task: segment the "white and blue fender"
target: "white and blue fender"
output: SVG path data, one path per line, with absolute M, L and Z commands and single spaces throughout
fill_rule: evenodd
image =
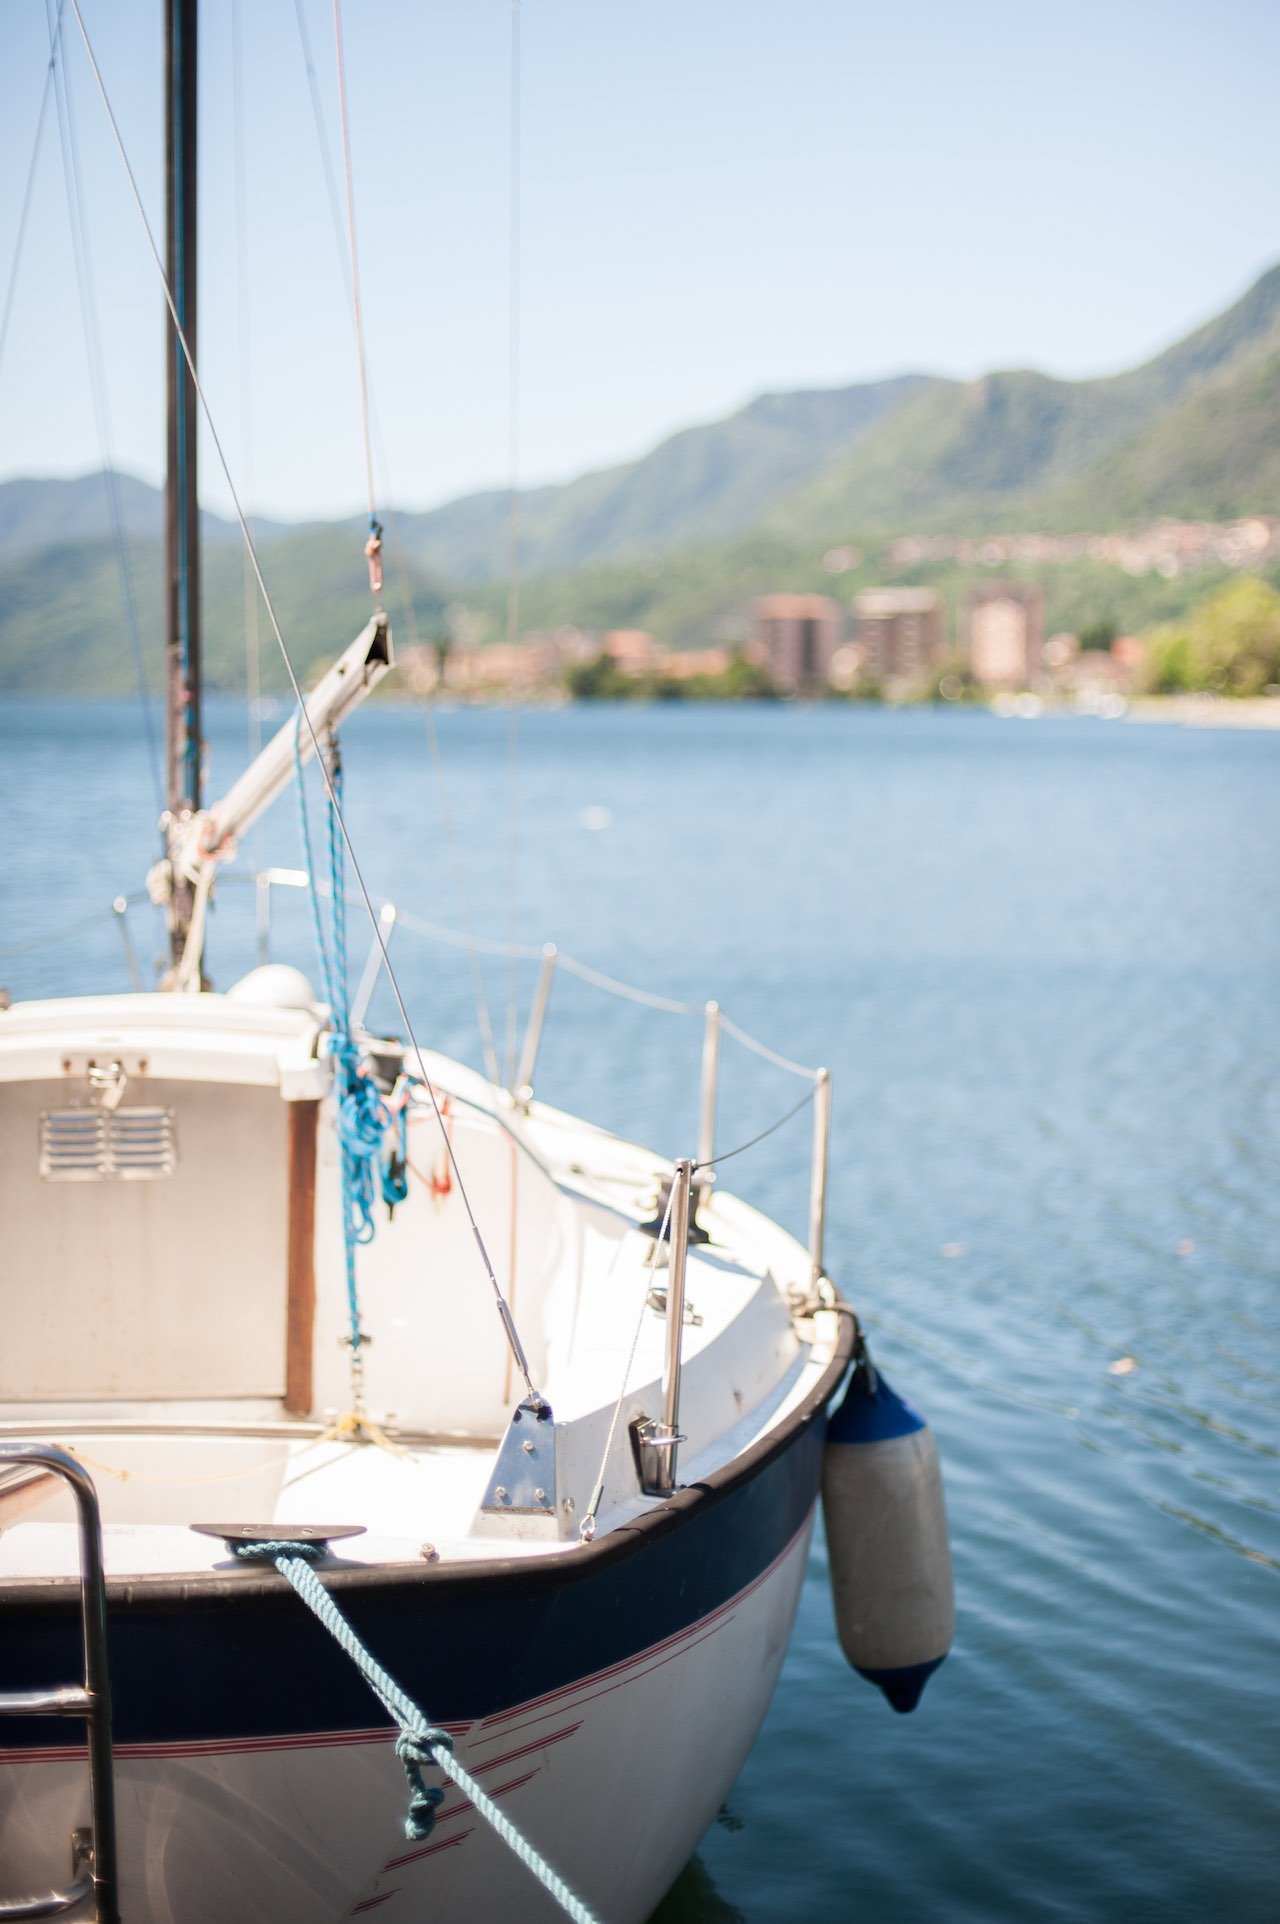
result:
M 823 1467 L 822 1494 L 836 1625 L 848 1663 L 882 1690 L 895 1711 L 914 1710 L 927 1681 L 948 1654 L 954 1632 L 954 1602 L 950 1544 L 936 1440 L 922 1417 L 890 1388 L 859 1341 L 855 1370 L 841 1405 L 830 1418 Z

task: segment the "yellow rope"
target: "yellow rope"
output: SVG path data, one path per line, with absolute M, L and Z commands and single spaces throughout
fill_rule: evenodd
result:
M 152 1473 L 114 1466 L 89 1456 L 85 1451 L 69 1442 L 59 1444 L 89 1468 L 123 1483 L 133 1481 L 145 1484 L 176 1485 L 214 1483 L 246 1477 L 281 1466 L 280 1455 L 244 1467 L 223 1471 L 187 1475 Z M 308 1445 L 332 1442 L 353 1443 L 363 1439 L 394 1456 L 409 1456 L 411 1452 L 390 1439 L 382 1428 L 369 1418 L 354 1411 L 348 1411 L 340 1415 L 331 1426 L 316 1437 L 308 1440 Z
M 148 1484 L 176 1485 L 214 1483 L 246 1477 L 281 1466 L 280 1455 L 242 1468 L 216 1472 L 187 1475 L 151 1473 L 123 1468 L 102 1462 L 90 1456 L 82 1449 L 69 1442 L 58 1445 L 89 1468 L 123 1483 L 133 1481 Z
M 321 1443 L 329 1441 L 354 1442 L 362 1437 L 392 1455 L 405 1456 L 412 1454 L 404 1446 L 394 1443 L 378 1425 L 362 1412 L 350 1410 L 341 1415 L 316 1440 Z

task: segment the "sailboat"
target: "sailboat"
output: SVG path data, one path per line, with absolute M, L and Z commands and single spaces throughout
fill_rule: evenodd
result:
M 0 1011 L 0 1187 L 6 1326 L 0 1357 L 0 1918 L 95 1917 L 102 1924 L 317 1924 L 377 1911 L 381 1920 L 574 1916 L 641 1924 L 689 1858 L 741 1768 L 773 1695 L 795 1616 L 824 1468 L 841 1637 L 852 1660 L 906 1709 L 950 1642 L 950 1575 L 940 1483 L 922 1423 L 877 1377 L 824 1259 L 831 1083 L 814 1072 L 811 1234 L 804 1244 L 714 1182 L 719 1011 L 709 1004 L 698 1154 L 669 1160 L 537 1101 L 532 1090 L 550 957 L 510 1088 L 416 1043 L 369 1032 L 348 1002 L 343 954 L 346 838 L 336 731 L 395 664 L 390 624 L 380 611 L 224 797 L 201 797 L 194 279 L 194 0 L 166 0 L 169 153 L 168 806 L 153 889 L 168 918 L 170 966 L 156 991 L 19 1002 Z M 329 891 L 308 855 L 324 982 L 268 962 L 221 994 L 207 986 L 203 952 L 210 894 L 246 830 L 313 760 L 328 798 Z M 831 1438 L 826 1419 L 853 1375 Z

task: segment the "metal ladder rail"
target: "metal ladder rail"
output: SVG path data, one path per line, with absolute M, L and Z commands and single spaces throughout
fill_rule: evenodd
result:
M 70 1716 L 83 1719 L 87 1727 L 92 1828 L 72 1831 L 72 1883 L 64 1890 L 24 1899 L 0 1900 L 0 1920 L 26 1920 L 61 1916 L 93 1897 L 95 1924 L 120 1924 L 110 1694 L 106 1632 L 106 1601 L 99 1505 L 92 1477 L 71 1455 L 51 1444 L 0 1441 L 0 1466 L 25 1463 L 58 1476 L 70 1486 L 78 1511 L 84 1685 L 58 1685 L 47 1689 L 0 1693 L 0 1717 Z

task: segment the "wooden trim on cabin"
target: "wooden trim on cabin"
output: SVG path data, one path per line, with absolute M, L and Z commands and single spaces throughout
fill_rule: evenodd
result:
M 307 1414 L 313 1401 L 313 1340 L 316 1294 L 314 1257 L 318 1099 L 292 1101 L 288 1105 L 288 1198 L 286 1370 L 284 1408 L 291 1414 Z

